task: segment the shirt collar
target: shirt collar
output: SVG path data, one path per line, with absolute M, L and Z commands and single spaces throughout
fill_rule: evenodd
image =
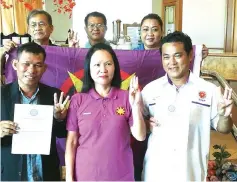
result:
M 58 46 L 54 44 L 53 44 L 51 40 L 49 38 L 49 44 L 47 45 L 52 46 Z M 35 40 L 31 41 L 34 42 L 34 41 Z
M 86 41 L 85 48 L 91 48 L 92 46 L 89 41 L 87 43 Z M 103 43 L 109 45 L 111 44 L 106 40 L 105 39 Z
M 193 83 L 195 79 L 195 77 L 192 72 L 193 71 L 189 70 L 189 75 L 188 79 L 186 83 Z M 172 81 L 169 77 L 167 73 L 166 74 L 164 78 L 164 84 L 167 83 L 173 86 L 173 82 Z
M 19 86 L 19 90 L 21 94 L 21 96 L 22 96 L 28 99 L 32 99 L 30 100 L 34 99 L 39 91 L 39 87 L 37 88 L 35 92 L 32 96 L 33 97 L 29 98 L 27 96 L 26 97 Z
M 109 92 L 108 96 L 107 96 L 104 98 L 102 97 L 96 92 L 94 88 L 90 89 L 89 92 L 88 92 L 91 97 L 97 100 L 100 99 L 107 99 L 105 98 L 112 99 L 117 99 L 118 95 L 118 89 L 114 87 L 112 87 Z
M 145 50 L 144 44 L 142 43 L 141 43 L 138 48 L 140 50 Z

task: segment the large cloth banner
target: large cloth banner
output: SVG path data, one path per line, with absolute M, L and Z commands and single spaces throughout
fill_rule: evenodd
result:
M 44 74 L 41 80 L 42 83 L 61 89 L 66 94 L 72 95 L 76 91 L 80 91 L 82 85 L 83 71 L 84 62 L 86 54 L 88 49 L 73 48 L 59 47 L 49 46 L 45 46 L 46 54 L 46 64 L 48 65 L 47 70 Z M 123 83 L 124 89 L 127 89 L 129 84 L 128 79 L 135 73 L 139 79 L 139 83 L 142 88 L 151 81 L 156 79 L 164 75 L 165 73 L 162 66 L 161 56 L 159 50 L 143 51 L 119 50 L 115 50 L 117 56 L 119 61 Z M 202 46 L 193 46 L 194 52 L 193 60 L 191 64 L 190 68 L 195 75 L 199 75 L 200 71 L 200 67 L 202 58 Z M 13 59 L 16 59 L 16 49 L 10 53 L 5 69 L 6 83 L 13 82 L 16 78 L 16 73 L 13 69 L 11 64 Z M 64 165 L 64 161 L 65 139 L 59 139 L 57 142 L 58 151 L 60 156 L 61 165 Z

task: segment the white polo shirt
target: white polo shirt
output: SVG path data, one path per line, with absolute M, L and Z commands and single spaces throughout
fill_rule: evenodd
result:
M 203 181 L 206 179 L 207 171 L 207 164 L 209 155 L 210 135 L 210 126 L 216 129 L 219 118 L 217 110 L 217 99 L 216 86 L 213 84 L 195 76 L 190 72 L 189 81 L 178 89 L 172 83 L 166 75 L 150 83 L 143 89 L 142 94 L 145 106 L 145 115 L 154 116 L 158 121 L 160 125 L 154 128 L 149 138 L 147 151 L 144 160 L 143 177 L 144 181 Z

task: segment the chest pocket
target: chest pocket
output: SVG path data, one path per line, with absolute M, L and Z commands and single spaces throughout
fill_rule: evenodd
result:
M 211 104 L 207 102 L 208 103 L 203 103 L 195 101 L 193 101 L 191 102 L 190 113 L 190 125 L 199 125 L 202 123 L 200 122 L 205 122 L 205 118 L 209 118 L 210 121 L 211 105 Z
M 78 115 L 78 123 L 79 131 L 80 135 L 84 135 L 88 133 L 90 133 L 94 131 L 99 127 L 99 123 L 100 121 L 101 115 L 100 111 L 94 112 L 96 111 L 92 112 L 91 110 L 87 111 L 84 111 L 79 114 Z
M 160 103 L 156 101 L 158 100 L 159 102 L 160 96 L 154 96 L 152 97 L 147 101 L 146 106 L 146 111 L 144 112 L 148 112 L 144 114 L 147 116 L 148 118 L 148 116 L 150 117 L 154 117 L 156 108 L 157 108 L 158 104 L 160 104 Z
M 154 115 L 154 111 L 156 104 L 155 100 L 154 102 L 152 102 L 148 103 L 148 105 L 149 115 L 153 117 Z

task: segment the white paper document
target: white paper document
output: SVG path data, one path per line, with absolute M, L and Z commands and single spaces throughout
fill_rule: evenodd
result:
M 53 122 L 53 106 L 43 105 L 21 104 L 15 104 L 14 118 L 14 122 L 18 124 L 19 128 L 20 128 L 18 133 L 13 135 L 12 142 L 12 154 L 42 154 L 49 155 L 50 151 L 51 139 L 52 128 Z

